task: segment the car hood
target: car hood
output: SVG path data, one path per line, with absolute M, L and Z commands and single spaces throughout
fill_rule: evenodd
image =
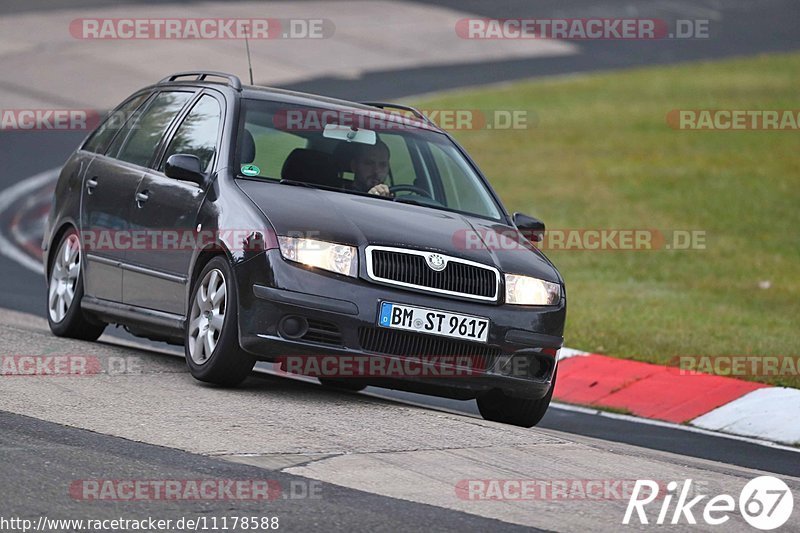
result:
M 304 187 L 238 179 L 237 183 L 243 191 L 265 215 L 279 235 L 293 235 L 364 247 L 369 244 L 432 251 L 495 266 L 503 272 L 529 275 L 553 282 L 561 282 L 560 277 L 553 265 L 513 227 L 485 219 L 427 207 L 400 203 L 372 197 Z

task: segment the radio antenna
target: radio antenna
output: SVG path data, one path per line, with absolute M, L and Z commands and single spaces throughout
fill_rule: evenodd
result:
M 246 51 L 248 63 L 250 83 L 252 85 L 254 85 L 253 78 L 253 73 L 251 60 L 249 44 L 247 28 L 245 28 L 245 37 Z

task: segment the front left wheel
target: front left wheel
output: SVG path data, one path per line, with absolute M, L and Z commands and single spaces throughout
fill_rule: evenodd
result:
M 234 386 L 244 381 L 255 365 L 255 359 L 240 348 L 238 337 L 238 299 L 232 269 L 224 256 L 216 256 L 209 261 L 195 280 L 192 287 L 189 313 L 185 328 L 185 353 L 188 366 L 192 376 L 201 381 L 226 386 Z
M 83 296 L 82 259 L 81 246 L 77 231 L 72 229 L 64 234 L 59 242 L 49 267 L 48 278 L 48 297 L 47 302 L 48 314 L 48 323 L 51 331 L 57 336 L 92 341 L 96 340 L 104 331 L 106 324 L 85 315 L 81 308 L 81 300 Z

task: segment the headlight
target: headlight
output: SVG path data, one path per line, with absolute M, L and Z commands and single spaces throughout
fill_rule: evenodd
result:
M 560 285 L 531 277 L 511 274 L 505 274 L 505 279 L 506 293 L 505 300 L 507 304 L 530 305 L 553 305 L 559 302 L 561 294 Z
M 351 246 L 310 239 L 279 236 L 278 240 L 281 253 L 285 259 L 301 263 L 313 267 L 319 268 L 348 276 L 357 277 L 358 272 L 357 248 Z

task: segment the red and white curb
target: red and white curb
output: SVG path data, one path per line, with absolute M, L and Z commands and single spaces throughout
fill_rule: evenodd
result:
M 699 428 L 744 437 L 748 437 L 800 447 L 800 423 L 797 419 L 800 408 L 800 390 L 778 387 L 716 375 L 685 372 L 678 368 L 621 359 L 569 349 L 562 349 L 559 355 L 559 377 L 553 400 L 573 405 L 586 406 L 626 413 L 637 417 Z
M 781 387 L 767 387 L 756 390 L 693 420 L 691 425 L 711 430 L 740 435 L 757 437 L 788 444 L 800 445 L 800 422 L 797 417 L 800 413 L 800 390 Z

